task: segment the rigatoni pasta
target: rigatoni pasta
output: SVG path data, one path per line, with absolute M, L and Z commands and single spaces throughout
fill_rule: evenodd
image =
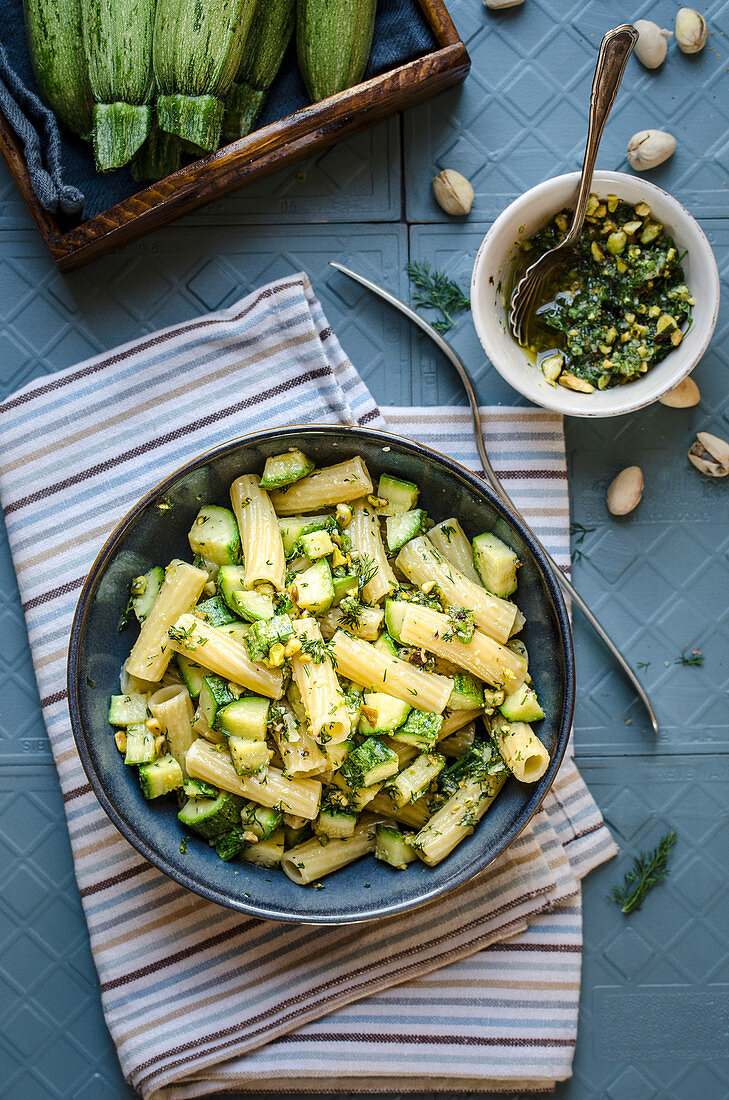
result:
M 415 861 L 433 867 L 474 831 L 509 775 L 526 784 L 540 779 L 549 765 L 549 752 L 530 725 L 544 717 L 518 634 L 525 619 L 512 599 L 519 563 L 515 552 L 490 532 L 475 532 L 474 546 L 455 517 L 433 525 L 416 485 L 383 472 L 375 494 L 369 470 L 359 455 L 320 469 L 298 449 L 269 457 L 262 475 L 242 474 L 230 485 L 230 507 L 203 501 L 188 533 L 193 565 L 177 560 L 133 580 L 129 607 L 142 626 L 123 673 L 122 694 L 111 699 L 109 718 L 126 765 L 138 767 L 141 789 L 148 800 L 174 793 L 181 804 L 178 816 L 185 831 L 213 844 L 221 860 L 242 859 L 269 869 L 279 867 L 296 884 L 311 885 L 370 852 L 399 871 Z

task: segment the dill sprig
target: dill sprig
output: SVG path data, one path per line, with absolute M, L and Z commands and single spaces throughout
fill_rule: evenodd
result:
M 309 656 L 314 664 L 320 664 L 327 660 L 329 660 L 333 668 L 336 668 L 336 660 L 330 643 L 320 639 L 312 639 L 306 638 L 301 640 L 301 653 Z
M 694 649 L 689 653 L 686 647 L 680 657 L 673 663 L 677 665 L 702 667 L 704 663 L 704 656 L 701 650 Z
M 407 274 L 415 289 L 412 300 L 414 307 L 437 310 L 442 314 L 442 319 L 434 321 L 432 327 L 442 334 L 450 330 L 456 324 L 452 316 L 470 309 L 470 299 L 463 292 L 456 282 L 439 270 L 431 272 L 430 263 L 411 262 L 406 267 Z
M 465 608 L 456 608 L 449 611 L 447 628 L 442 635 L 442 640 L 447 641 L 457 639 L 466 644 L 472 641 L 476 625 L 473 611 Z
M 591 533 L 596 529 L 593 527 L 587 527 L 576 521 L 570 525 L 570 534 L 573 540 L 572 553 L 573 560 L 577 562 L 581 561 L 583 557 L 583 552 L 576 547 L 581 546 L 587 534 Z
M 668 876 L 668 857 L 677 840 L 677 836 L 674 830 L 669 830 L 653 851 L 648 853 L 642 852 L 634 860 L 634 868 L 625 875 L 622 886 L 615 886 L 609 897 L 621 907 L 622 912 L 627 915 L 640 909 L 647 894 Z
M 339 625 L 346 629 L 356 629 L 361 623 L 363 611 L 363 605 L 359 600 L 353 597 L 346 597 L 341 600 L 339 607 Z
M 360 595 L 367 585 L 376 575 L 379 568 L 372 557 L 364 553 L 358 554 L 355 564 L 358 581 L 358 587 Z

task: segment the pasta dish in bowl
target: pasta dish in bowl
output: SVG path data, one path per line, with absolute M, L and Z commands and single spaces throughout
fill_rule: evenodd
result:
M 232 441 L 188 463 L 151 491 L 109 537 L 85 584 L 74 623 L 69 656 L 69 698 L 74 735 L 91 784 L 114 824 L 154 865 L 204 897 L 261 918 L 323 923 L 365 920 L 413 908 L 463 883 L 487 866 L 523 829 L 548 791 L 566 747 L 575 695 L 571 637 L 560 589 L 534 537 L 479 478 L 428 448 L 375 430 L 350 427 L 304 426 L 269 431 Z

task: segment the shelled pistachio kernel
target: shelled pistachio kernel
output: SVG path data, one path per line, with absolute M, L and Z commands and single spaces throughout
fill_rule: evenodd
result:
M 700 391 L 698 385 L 691 377 L 687 377 L 675 387 L 659 398 L 659 402 L 667 407 L 678 408 L 685 408 L 692 407 L 698 404 L 700 400 Z
M 595 388 L 590 382 L 575 375 L 570 372 L 563 371 L 557 380 L 559 385 L 577 392 L 590 393 L 594 392 Z
M 613 480 L 607 490 L 607 508 L 614 515 L 626 515 L 636 508 L 642 497 L 644 486 L 644 480 L 642 470 L 637 466 L 631 466 L 622 470 Z
M 624 230 L 620 229 L 610 233 L 606 242 L 606 249 L 613 255 L 618 255 L 625 249 L 627 242 L 627 236 Z
M 546 380 L 549 384 L 554 385 L 562 370 L 564 365 L 564 355 L 560 352 L 556 352 L 542 360 L 540 366 Z
M 699 52 L 703 49 L 707 39 L 708 29 L 704 17 L 694 9 L 683 7 L 677 12 L 675 20 L 676 40 L 680 50 L 688 55 Z

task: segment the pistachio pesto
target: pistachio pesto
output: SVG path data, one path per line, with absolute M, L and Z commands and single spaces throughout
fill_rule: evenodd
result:
M 549 383 L 588 393 L 631 382 L 641 377 L 680 344 L 695 302 L 685 281 L 677 248 L 661 223 L 655 220 L 647 203 L 629 205 L 611 193 L 603 199 L 590 195 L 583 234 L 564 266 L 557 267 L 546 281 L 527 321 L 527 346 Z M 564 209 L 530 239 L 522 243 L 513 276 L 514 284 L 536 257 L 561 242 L 569 225 L 570 212 Z

